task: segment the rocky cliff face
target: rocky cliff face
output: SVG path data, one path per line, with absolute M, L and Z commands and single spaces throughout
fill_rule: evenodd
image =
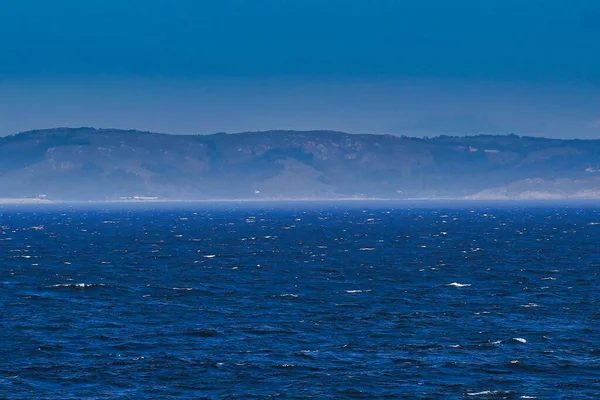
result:
M 131 131 L 62 128 L 26 132 L 0 139 L 0 197 L 31 197 L 44 194 L 53 200 L 105 200 L 142 196 L 170 199 L 345 198 L 446 198 L 596 198 L 600 196 L 600 141 L 564 140 L 507 136 L 445 137 L 422 139 L 382 135 L 356 135 L 325 131 L 298 132 L 282 131 L 186 136 Z

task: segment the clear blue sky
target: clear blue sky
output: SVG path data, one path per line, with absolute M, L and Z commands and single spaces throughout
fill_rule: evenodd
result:
M 561 137 L 595 137 L 600 135 L 600 1 L 586 0 L 239 0 L 0 0 L 0 135 L 33 128 L 86 125 L 131 128 L 182 133 L 271 129 L 334 129 L 355 132 L 375 132 L 419 135 L 449 133 L 515 133 Z

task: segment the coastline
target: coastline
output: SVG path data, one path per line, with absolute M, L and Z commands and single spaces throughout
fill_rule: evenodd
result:
M 381 203 L 385 202 L 392 203 L 496 203 L 562 203 L 585 202 L 600 200 L 600 197 L 561 197 L 539 198 L 512 198 L 508 197 L 502 198 L 482 198 L 470 196 L 460 197 L 418 198 L 304 198 L 244 198 L 238 199 L 234 198 L 202 199 L 153 199 L 149 200 L 129 199 L 103 200 L 57 200 L 26 198 L 0 198 L 0 206 L 5 205 L 87 205 L 95 204 L 116 205 L 171 204 L 207 204 L 230 203 L 248 203 L 252 204 L 263 203 L 359 203 Z

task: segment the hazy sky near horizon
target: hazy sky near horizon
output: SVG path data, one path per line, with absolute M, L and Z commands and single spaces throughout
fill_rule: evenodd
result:
M 53 0 L 0 0 L 0 136 L 30 129 L 63 126 L 110 127 L 176 133 L 205 133 L 276 129 L 328 129 L 352 132 L 385 133 L 416 135 L 502 133 L 557 137 L 600 138 L 600 2 L 593 0 L 216 0 Z

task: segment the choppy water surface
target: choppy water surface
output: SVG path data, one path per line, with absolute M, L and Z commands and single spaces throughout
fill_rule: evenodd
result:
M 600 394 L 600 209 L 592 207 L 498 207 L 404 208 L 376 203 L 373 207 L 294 206 L 275 208 L 162 208 L 150 209 L 0 208 L 0 398 L 352 398 L 598 398 Z

